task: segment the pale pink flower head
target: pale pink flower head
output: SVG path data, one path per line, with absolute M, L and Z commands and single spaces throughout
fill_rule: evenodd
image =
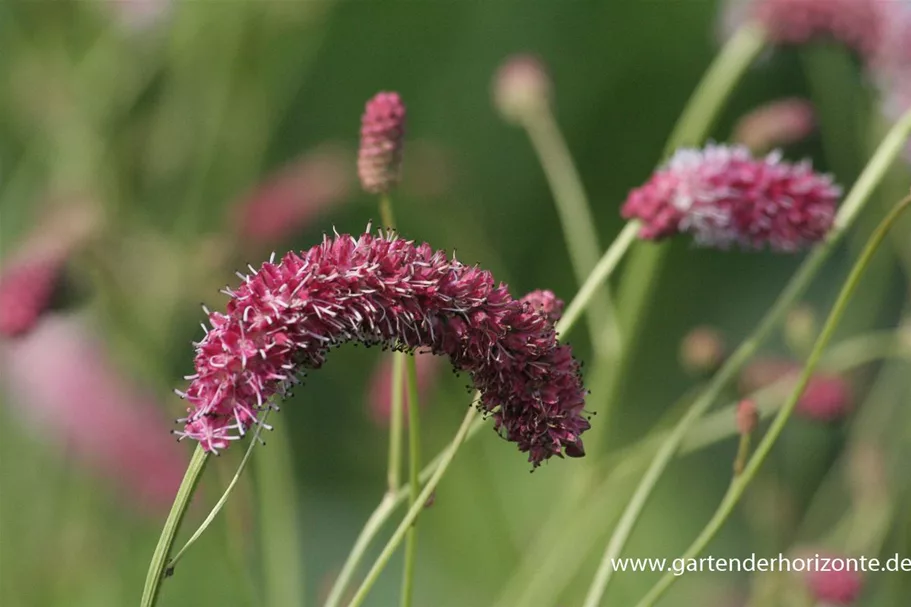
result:
M 691 233 L 697 245 L 725 249 L 735 245 L 748 249 L 770 248 L 777 251 L 793 252 L 822 240 L 831 228 L 841 190 L 833 182 L 831 176 L 814 173 L 809 160 L 794 165 L 783 161 L 776 151 L 756 160 L 744 146 L 710 145 L 703 149 L 681 149 L 642 186 L 631 192 L 622 208 L 622 216 L 641 221 L 640 238 L 658 240 L 680 233 Z
M 679 360 L 681 365 L 687 373 L 696 376 L 704 376 L 712 373 L 718 369 L 724 361 L 727 351 L 724 336 L 720 330 L 710 326 L 698 326 L 687 333 L 681 341 L 679 352 Z
M 842 375 L 820 372 L 812 375 L 796 406 L 795 413 L 803 418 L 820 422 L 834 422 L 842 419 L 852 411 L 854 404 L 853 391 L 849 382 Z M 771 359 L 760 359 L 748 365 L 741 375 L 739 385 L 741 392 L 746 394 L 786 378 L 796 382 L 802 368 L 800 364 L 785 360 Z
M 7 343 L 0 353 L 4 383 L 11 396 L 4 401 L 12 406 L 38 438 L 121 488 L 123 496 L 138 507 L 158 512 L 170 505 L 185 468 L 185 450 L 167 437 L 168 422 L 156 400 L 135 386 L 115 367 L 103 346 L 80 317 L 49 315 L 39 326 L 21 339 Z
M 762 24 L 773 43 L 784 45 L 802 45 L 819 38 L 828 38 L 836 40 L 856 52 L 865 59 L 875 56 L 881 42 L 886 24 L 886 6 L 892 1 L 872 0 L 754 0 L 751 7 L 752 17 Z
M 880 93 L 883 112 L 888 119 L 895 120 L 911 108 L 911 0 L 897 0 L 889 3 L 884 2 L 884 7 L 890 9 L 886 33 L 878 54 L 870 67 Z M 907 158 L 911 161 L 911 143 L 909 141 Z
M 797 555 L 812 562 L 820 562 L 819 571 L 815 565 L 802 573 L 809 592 L 814 601 L 825 605 L 840 606 L 855 605 L 863 590 L 863 577 L 861 571 L 856 571 L 854 563 L 860 559 L 853 559 L 849 561 L 846 555 L 833 552 L 814 552 L 806 551 Z
M 343 202 L 349 195 L 353 178 L 345 150 L 333 145 L 324 145 L 288 163 L 269 176 L 241 199 L 234 215 L 235 230 L 242 243 L 273 244 L 283 241 L 309 226 L 322 215 Z
M 736 142 L 745 146 L 755 153 L 762 153 L 775 148 L 799 142 L 811 134 L 816 128 L 815 114 L 812 104 L 807 100 L 799 98 L 787 98 L 768 103 L 753 110 L 740 118 L 734 128 L 732 139 Z
M 504 119 L 513 123 L 520 123 L 530 114 L 547 107 L 550 102 L 552 94 L 552 84 L 545 65 L 539 58 L 531 54 L 517 54 L 507 58 L 499 67 L 494 77 L 492 89 L 494 105 Z
M 399 94 L 394 92 L 380 92 L 367 102 L 361 123 L 359 156 L 358 157 L 358 172 L 363 189 L 370 193 L 378 194 L 387 192 L 399 182 L 404 143 L 406 116 L 406 109 Z
M 460 263 L 442 251 L 397 238 L 391 233 L 376 236 L 366 233 L 358 237 L 339 235 L 299 254 L 289 252 L 277 263 L 270 261 L 243 278 L 240 287 L 225 290 L 230 299 L 225 313 L 209 313 L 211 328 L 197 345 L 194 372 L 184 396 L 190 404 L 181 437 L 197 440 L 209 451 L 221 450 L 255 424 L 257 414 L 275 394 L 284 394 L 306 369 L 319 369 L 331 347 L 351 340 L 412 352 L 419 348 L 448 357 L 456 370 L 468 373 L 481 396 L 478 406 L 494 418 L 495 428 L 505 438 L 517 444 L 535 466 L 555 455 L 583 456 L 581 434 L 590 427 L 583 411 L 585 394 L 580 375 L 580 367 L 568 346 L 558 344 L 553 323 L 542 313 L 511 297 L 505 285 L 497 285 L 489 272 Z

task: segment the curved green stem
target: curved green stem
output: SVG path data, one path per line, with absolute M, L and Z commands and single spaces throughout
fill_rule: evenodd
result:
M 476 407 L 472 405 L 465 416 L 454 438 L 447 448 L 438 466 L 429 480 L 412 505 L 373 565 L 347 607 L 357 607 L 362 604 L 370 590 L 394 552 L 401 543 L 409 529 L 413 525 L 428 499 L 439 483 L 467 435 L 473 420 L 478 413 Z
M 409 423 L 409 507 L 413 507 L 417 503 L 420 487 L 418 478 L 420 469 L 420 437 L 418 391 L 417 382 L 416 361 L 415 357 L 410 357 L 407 362 L 408 401 Z M 414 572 L 415 568 L 417 545 L 417 525 L 412 525 L 408 531 L 406 541 L 401 597 L 401 607 L 411 607 L 413 600 Z
M 569 256 L 577 282 L 581 286 L 598 263 L 600 252 L 596 225 L 582 181 L 567 145 L 551 110 L 546 104 L 529 112 L 523 117 L 522 123 L 536 152 L 553 195 Z M 593 305 L 587 307 L 587 318 L 592 349 L 598 357 L 614 357 L 619 349 L 619 337 L 616 325 L 616 318 L 606 281 L 602 281 L 598 288 L 592 292 Z
M 776 417 L 741 474 L 734 479 L 712 518 L 683 556 L 685 560 L 693 559 L 702 552 L 727 520 L 742 497 L 747 487 L 754 478 L 780 436 L 822 356 L 823 351 L 834 333 L 868 265 L 897 218 L 911 205 L 911 195 L 899 203 L 880 224 L 870 239 L 841 290 L 792 393 Z M 667 572 L 639 603 L 637 607 L 651 607 L 675 581 L 675 576 Z
M 141 600 L 140 607 L 153 607 L 156 603 L 163 577 L 170 573 L 165 571 L 165 563 L 176 535 L 208 458 L 208 453 L 199 445 L 195 450 L 171 508 L 152 558 L 145 583 Z
M 199 538 L 210 525 L 226 503 L 229 496 L 233 491 L 240 477 L 248 462 L 254 448 L 259 442 L 259 436 L 269 412 L 268 408 L 263 414 L 244 455 L 234 475 L 220 498 L 194 533 L 168 562 L 167 569 L 172 570 L 185 553 Z
M 654 458 L 627 506 L 609 541 L 584 603 L 583 607 L 595 607 L 599 605 L 613 574 L 611 562 L 620 555 L 660 477 L 673 458 L 690 428 L 710 407 L 724 388 L 768 336 L 793 303 L 800 297 L 869 198 L 873 190 L 902 149 L 911 129 L 911 110 L 909 110 L 887 135 L 848 195 L 840 209 L 828 238 L 825 242 L 817 246 L 803 263 L 749 338 L 741 344 L 712 379 L 705 391 L 696 401 L 674 429 Z

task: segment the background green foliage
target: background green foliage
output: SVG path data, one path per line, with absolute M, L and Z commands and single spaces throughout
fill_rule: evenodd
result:
M 534 51 L 549 65 L 555 86 L 556 113 L 586 183 L 604 246 L 622 227 L 617 210 L 627 191 L 647 178 L 676 117 L 717 47 L 718 9 L 713 2 L 330 2 L 182 2 L 166 8 L 162 20 L 133 29 L 120 23 L 116 3 L 11 1 L 0 6 L 0 247 L 6 257 L 35 222 L 48 195 L 80 193 L 100 202 L 105 211 L 104 261 L 121 285 L 122 298 L 99 297 L 84 267 L 69 303 L 89 308 L 127 374 L 158 391 L 171 417 L 182 411 L 171 391 L 193 364 L 189 340 L 199 338 L 200 300 L 219 308 L 218 287 L 232 279 L 227 267 L 207 284 L 187 283 L 201 242 L 226 228 L 229 208 L 267 173 L 322 141 L 340 140 L 355 149 L 362 103 L 379 90 L 399 90 L 409 107 L 409 142 L 428 141 L 445 152 L 451 179 L 446 188 L 429 196 L 408 188 L 394 198 L 401 232 L 489 268 L 517 294 L 548 287 L 568 301 L 576 290 L 550 194 L 524 133 L 501 122 L 490 104 L 490 80 L 498 64 L 514 51 Z M 0 605 L 126 605 L 135 603 L 164 513 L 138 513 L 110 486 L 23 427 L 18 410 L 30 406 L 4 396 L 0 410 Z M 558 497 L 575 461 L 553 461 L 534 474 L 516 449 L 487 430 L 464 447 L 421 521 L 416 605 L 492 605 Z M 384 488 L 386 432 L 373 424 L 363 401 L 365 382 L 380 352 L 342 348 L 272 420 L 290 437 L 294 481 L 281 486 L 289 500 L 298 500 L 304 571 L 279 570 L 272 575 L 303 576 L 311 603 L 324 591 Z M 733 344 L 747 334 L 799 261 L 796 257 L 694 250 L 687 242 L 674 242 L 654 300 L 635 313 L 645 317 L 610 447 L 630 442 L 647 430 L 692 383 L 677 364 L 678 341 L 691 327 L 708 322 L 726 333 Z M 835 49 L 817 49 L 812 65 L 791 51 L 771 53 L 746 77 L 713 135 L 723 141 L 737 115 L 763 101 L 816 89 L 825 138 L 815 136 L 787 154 L 808 155 L 849 185 L 869 154 L 872 94 L 850 59 Z M 254 478 L 247 477 L 226 514 L 186 557 L 164 590 L 162 605 L 265 605 Z M 725 488 L 736 442 L 729 441 L 674 465 L 626 552 L 632 556 L 675 556 L 691 541 Z M 846 503 L 823 479 L 841 475 L 840 449 L 851 432 L 847 426 L 818 427 L 795 421 L 763 475 L 766 486 L 779 481 L 786 498 L 753 491 L 753 510 L 773 514 L 793 500 L 798 522 L 808 504 L 816 504 L 811 520 L 837 520 Z M 896 248 L 882 255 L 853 307 L 845 334 L 896 327 L 908 302 L 908 223 Z M 746 507 L 716 542 L 714 555 L 785 551 L 803 533 L 812 541 L 828 528 L 784 523 L 771 536 Z M 809 300 L 825 312 L 868 228 L 909 181 L 899 172 L 812 289 Z M 445 375 L 422 419 L 425 453 L 435 453 L 451 435 L 469 401 L 462 380 Z M 326 231 L 357 232 L 377 216 L 373 198 L 359 194 L 275 249 L 309 247 Z M 687 576 L 663 604 L 722 604 L 724 595 L 748 588 L 745 574 Z M 908 401 L 910 382 L 906 362 L 885 366 L 874 393 L 885 408 Z M 202 493 L 209 505 L 238 462 L 238 452 L 212 462 Z M 617 577 L 610 604 L 629 605 L 653 579 L 642 574 Z M 866 605 L 893 605 L 911 586 L 896 577 L 879 579 Z M 399 581 L 397 558 L 367 604 L 395 605 Z M 883 553 L 911 552 L 908 516 L 898 516 Z M 559 603 L 577 604 L 598 559 L 594 551 Z M 889 461 L 908 461 L 908 433 L 886 442 Z M 909 512 L 907 474 L 895 476 L 895 512 Z M 416 144 L 405 151 L 405 172 L 425 169 Z M 584 360 L 590 351 L 582 330 L 570 340 Z M 869 369 L 857 376 L 860 396 L 878 377 Z M 243 263 L 243 243 L 228 242 L 228 256 Z M 909 413 L 897 408 L 893 424 L 911 428 Z M 785 353 L 782 343 L 772 343 L 768 353 Z M 608 524 L 589 533 L 606 537 Z M 190 516 L 201 519 L 203 503 Z

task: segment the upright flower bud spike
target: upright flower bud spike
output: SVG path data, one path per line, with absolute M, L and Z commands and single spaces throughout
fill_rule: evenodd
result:
M 774 152 L 761 159 L 754 159 L 744 146 L 710 145 L 703 149 L 681 149 L 643 186 L 632 191 L 621 210 L 624 218 L 641 220 L 640 238 L 658 240 L 680 233 L 691 233 L 698 245 L 725 249 L 735 245 L 748 249 L 760 249 L 767 246 L 776 251 L 793 252 L 822 240 L 832 226 L 841 189 L 833 183 L 831 176 L 814 173 L 808 160 L 795 165 L 781 161 L 780 154 Z
M 288 253 L 277 263 L 265 263 L 234 290 L 225 313 L 214 312 L 208 316 L 212 327 L 196 347 L 196 375 L 185 392 L 190 407 L 181 436 L 199 441 L 208 452 L 223 449 L 256 422 L 256 416 L 274 395 L 283 395 L 302 371 L 321 367 L 331 347 L 349 341 L 410 351 L 426 347 L 432 354 L 447 355 L 456 370 L 467 372 L 481 395 L 479 407 L 494 418 L 495 429 L 529 455 L 534 467 L 553 456 L 583 456 L 581 434 L 590 427 L 583 413 L 585 394 L 578 365 L 568 345 L 558 344 L 553 323 L 544 313 L 510 296 L 505 285 L 497 285 L 489 272 L 462 264 L 441 251 L 390 235 L 338 235 L 300 254 Z
M 544 64 L 535 56 L 528 54 L 520 54 L 509 57 L 497 70 L 493 83 L 493 98 L 495 106 L 506 122 L 519 124 L 529 115 L 548 107 L 552 93 L 551 82 Z
M 742 117 L 735 126 L 732 139 L 756 153 L 764 153 L 774 148 L 788 145 L 801 141 L 811 134 L 815 128 L 815 114 L 811 102 L 798 98 L 789 98 L 768 103 L 753 110 Z
M 397 92 L 380 92 L 367 102 L 361 125 L 358 164 L 358 172 L 363 189 L 369 193 L 378 194 L 386 193 L 398 183 L 401 167 L 406 118 L 406 108 Z

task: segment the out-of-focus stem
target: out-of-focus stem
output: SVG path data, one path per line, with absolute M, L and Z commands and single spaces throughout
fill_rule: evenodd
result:
M 728 519 L 750 483 L 755 477 L 786 425 L 822 356 L 824 349 L 833 335 L 869 263 L 897 219 L 911 204 L 911 195 L 900 202 L 880 224 L 852 269 L 837 299 L 789 398 L 779 412 L 742 473 L 735 478 L 710 521 L 683 555 L 683 559 L 690 560 L 701 553 Z M 638 607 L 651 607 L 675 581 L 674 574 L 664 574 L 639 603 Z
M 403 421 L 403 377 L 407 355 L 399 352 L 393 352 L 390 410 L 389 448 L 388 455 L 387 480 L 387 490 L 391 493 L 396 491 L 401 484 L 402 437 Z
M 594 220 L 581 178 L 550 107 L 546 104 L 537 104 L 532 111 L 526 112 L 522 122 L 543 169 L 553 196 L 576 279 L 581 287 L 594 269 L 599 260 L 600 248 Z M 606 281 L 602 281 L 598 288 L 591 291 L 592 304 L 586 310 L 591 345 L 597 357 L 614 358 L 619 351 L 620 341 L 616 323 L 616 316 Z
M 417 501 L 420 490 L 420 486 L 418 478 L 420 470 L 420 440 L 419 411 L 416 361 L 414 357 L 409 357 L 407 367 L 409 427 L 409 507 L 413 507 Z M 408 531 L 406 540 L 403 577 L 400 603 L 402 607 L 411 607 L 413 600 L 414 574 L 416 560 L 417 542 L 417 525 L 412 525 Z
M 881 179 L 900 152 L 911 131 L 911 110 L 909 110 L 887 135 L 848 195 L 841 207 L 826 241 L 816 247 L 803 263 L 749 338 L 740 345 L 711 380 L 705 391 L 696 401 L 674 429 L 654 458 L 627 506 L 608 544 L 583 607 L 597 607 L 613 574 L 611 562 L 619 556 L 659 479 L 679 448 L 680 444 L 692 425 L 705 413 L 728 383 L 768 336 L 793 303 L 802 295 L 812 279 L 851 225 Z

